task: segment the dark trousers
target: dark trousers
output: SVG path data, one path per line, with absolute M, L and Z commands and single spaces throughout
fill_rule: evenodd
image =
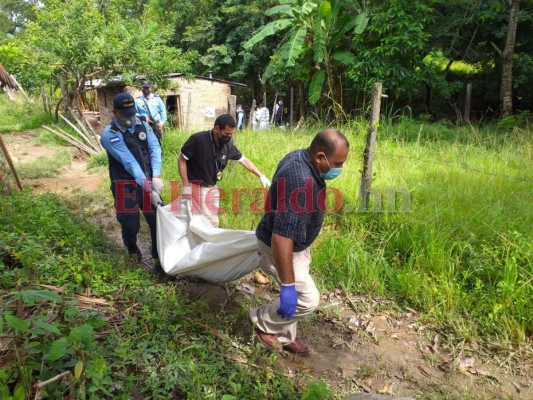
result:
M 134 255 L 137 244 L 137 237 L 140 227 L 140 217 L 139 212 L 142 212 L 150 229 L 152 248 L 152 258 L 158 258 L 156 231 L 156 216 L 155 209 L 150 202 L 149 195 L 144 193 L 141 187 L 137 185 L 134 181 L 117 181 L 112 183 L 111 188 L 115 202 L 116 217 L 122 228 L 122 238 L 125 245 L 130 253 Z

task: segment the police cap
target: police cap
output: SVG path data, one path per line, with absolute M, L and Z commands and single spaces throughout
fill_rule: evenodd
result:
M 124 92 L 116 95 L 113 100 L 113 106 L 114 110 L 120 110 L 124 115 L 128 115 L 135 114 L 136 112 L 135 102 L 133 98 L 129 93 Z

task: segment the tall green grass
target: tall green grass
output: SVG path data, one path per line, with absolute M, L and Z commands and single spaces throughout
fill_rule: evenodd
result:
M 16 97 L 14 102 L 9 101 L 6 94 L 2 93 L 0 95 L 0 114 L 1 118 L 0 123 L 0 133 L 16 132 L 38 128 L 44 124 L 52 123 L 53 117 L 42 110 L 42 107 L 39 101 L 35 101 L 30 104 L 20 96 Z
M 459 128 L 446 124 L 423 124 L 404 118 L 400 123 L 381 125 L 374 167 L 373 188 L 383 193 L 382 212 L 357 213 L 358 193 L 366 124 L 354 122 L 343 130 L 350 140 L 350 156 L 340 177 L 331 182 L 331 186 L 340 189 L 347 207 L 327 216 L 324 229 L 313 247 L 313 271 L 320 285 L 325 288 L 339 287 L 348 292 L 389 295 L 422 311 L 427 318 L 451 334 L 466 340 L 482 337 L 503 342 L 522 342 L 533 332 L 533 244 L 533 216 L 531 200 L 533 185 L 533 134 L 526 130 L 500 130 L 495 127 L 475 128 Z M 317 130 L 293 132 L 274 130 L 265 132 L 245 131 L 237 133 L 237 145 L 267 176 L 272 177 L 278 163 L 291 150 L 307 147 Z M 259 180 L 238 164 L 228 167 L 220 186 L 229 196 L 222 203 L 226 210 L 221 217 L 221 226 L 238 229 L 254 229 L 262 215 L 249 210 L 253 189 L 260 187 Z M 163 175 L 166 180 L 179 180 L 176 161 L 181 146 L 192 132 L 170 131 L 165 138 Z M 410 195 L 410 212 L 397 212 L 387 201 L 388 188 L 404 188 Z M 232 188 L 245 188 L 248 192 L 241 195 L 241 210 L 232 213 Z M 397 194 L 396 210 L 402 209 L 402 194 Z M 167 187 L 166 200 L 171 195 Z

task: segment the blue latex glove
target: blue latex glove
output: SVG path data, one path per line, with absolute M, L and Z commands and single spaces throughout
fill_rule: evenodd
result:
M 276 313 L 283 318 L 287 318 L 289 321 L 293 316 L 296 310 L 298 299 L 295 284 L 291 285 L 283 286 L 282 285 L 280 295 L 280 302 L 281 304 Z

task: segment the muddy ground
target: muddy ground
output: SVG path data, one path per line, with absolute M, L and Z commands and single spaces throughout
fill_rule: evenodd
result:
M 502 350 L 490 354 L 474 343 L 453 343 L 423 323 L 417 311 L 398 307 L 393 300 L 366 296 L 346 295 L 339 290 L 324 293 L 319 311 L 299 325 L 301 337 L 310 342 L 314 350 L 310 356 L 302 357 L 284 353 L 278 360 L 279 367 L 288 376 L 298 379 L 304 374 L 323 379 L 341 392 L 352 393 L 359 391 L 433 399 L 533 399 L 533 369 L 530 348 Z M 76 148 L 70 148 L 71 164 L 62 168 L 60 175 L 54 178 L 32 179 L 24 180 L 22 185 L 33 187 L 36 192 L 50 191 L 74 199 L 84 196 L 96 200 L 76 202 L 95 224 L 99 225 L 121 248 L 120 227 L 114 217 L 106 170 L 88 171 L 85 157 Z M 248 296 L 265 301 L 276 296 L 277 290 L 273 285 L 260 285 L 250 276 L 229 285 L 230 297 L 223 286 L 189 282 L 188 289 L 191 299 L 201 299 L 217 312 L 235 314 L 234 334 L 241 335 L 244 342 L 252 340 L 242 334 L 240 327 L 246 318 L 240 305 Z M 53 157 L 54 150 L 35 142 L 36 132 L 23 132 L 4 136 L 11 156 L 17 165 L 43 157 Z M 150 254 L 149 237 L 145 226 L 139 236 L 139 244 L 144 254 Z M 151 260 L 146 258 L 146 265 L 151 266 Z

